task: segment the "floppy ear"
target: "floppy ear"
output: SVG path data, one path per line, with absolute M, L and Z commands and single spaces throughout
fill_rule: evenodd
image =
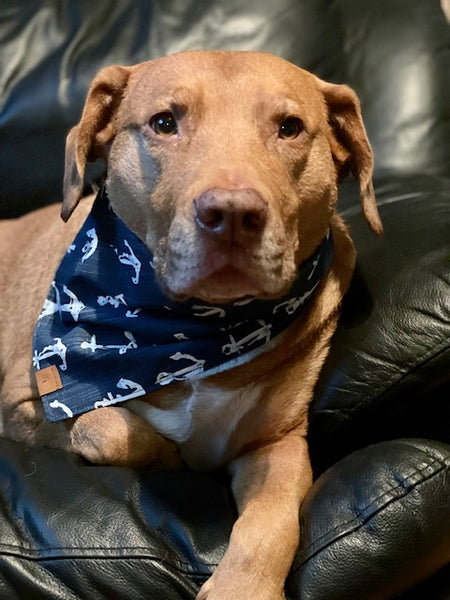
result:
M 94 79 L 90 87 L 80 122 L 70 130 L 66 142 L 66 148 L 64 182 L 64 197 L 61 215 L 64 221 L 67 221 L 80 200 L 83 189 L 83 182 L 86 162 L 95 160 L 100 157 L 106 157 L 108 144 L 112 141 L 116 133 L 116 116 L 133 67 L 110 66 L 101 70 Z
M 325 99 L 328 109 L 328 116 L 330 127 L 330 135 L 329 140 L 339 180 L 343 179 L 350 171 L 359 183 L 362 207 L 365 218 L 371 229 L 376 235 L 381 236 L 383 229 L 376 203 L 372 180 L 374 162 L 373 154 L 362 119 L 360 103 L 354 91 L 349 86 L 332 84 L 319 80 L 319 85 Z

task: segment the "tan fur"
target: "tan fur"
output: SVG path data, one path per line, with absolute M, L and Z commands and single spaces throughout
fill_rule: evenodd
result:
M 350 282 L 356 256 L 345 225 L 335 211 L 338 181 L 351 171 L 359 182 L 364 215 L 375 234 L 382 231 L 371 183 L 373 159 L 355 94 L 348 87 L 329 84 L 281 59 L 269 55 L 252 53 L 188 52 L 127 68 L 115 66 L 102 70 L 92 83 L 80 123 L 70 131 L 67 142 L 64 204 L 62 214 L 68 225 L 60 223 L 57 206 L 48 207 L 13 221 L 0 223 L 0 336 L 1 410 L 4 436 L 31 444 L 41 444 L 74 451 L 94 462 L 134 466 L 152 463 L 168 468 L 181 464 L 180 456 L 195 469 L 228 464 L 239 513 L 225 557 L 198 595 L 198 600 L 282 600 L 283 588 L 298 542 L 298 508 L 312 481 L 306 442 L 308 406 L 336 324 L 340 302 Z M 153 251 L 159 282 L 167 294 L 177 299 L 194 296 L 209 302 L 223 302 L 249 295 L 273 299 L 285 293 L 293 282 L 298 264 L 308 257 L 332 227 L 335 252 L 331 269 L 309 305 L 275 349 L 232 371 L 190 383 L 177 383 L 145 398 L 143 404 L 99 409 L 62 424 L 46 423 L 31 369 L 31 342 L 34 325 L 58 264 L 89 210 L 92 200 L 84 200 L 78 208 L 86 162 L 101 156 L 107 157 L 107 189 L 113 208 Z M 267 224 L 247 243 L 220 244 L 202 233 L 193 216 L 195 203 L 205 191 L 218 188 L 236 192 L 250 189 L 267 212 Z M 153 114 L 172 111 L 179 127 L 176 135 L 160 136 L 148 125 Z M 290 116 L 302 119 L 306 129 L 294 139 L 279 138 L 279 124 Z M 173 429 L 180 440 L 179 446 L 155 432 L 148 420 Z

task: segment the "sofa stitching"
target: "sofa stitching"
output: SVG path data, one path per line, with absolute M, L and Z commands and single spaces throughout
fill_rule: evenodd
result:
M 405 496 L 418 485 L 427 481 L 447 468 L 448 465 L 440 461 L 436 460 L 431 463 L 422 469 L 415 469 L 409 476 L 405 477 L 403 482 L 393 487 L 379 495 L 363 508 L 358 511 L 353 517 L 330 530 L 312 542 L 311 546 L 318 544 L 323 539 L 328 537 L 332 534 L 337 533 L 345 527 L 349 525 L 359 518 L 363 516 L 363 521 L 359 521 L 358 526 L 363 524 L 383 508 L 395 500 Z M 436 465 L 440 466 L 427 477 L 413 483 L 409 483 L 413 476 L 420 475 L 431 470 Z M 381 507 L 377 505 L 383 500 L 387 501 L 385 505 Z M 367 517 L 364 517 L 364 514 L 370 512 Z M 400 489 L 403 493 L 397 494 Z
M 316 555 L 338 540 L 358 530 L 393 502 L 407 496 L 416 488 L 421 485 L 440 475 L 444 472 L 450 469 L 450 462 L 435 460 L 423 469 L 418 469 L 408 477 L 410 480 L 413 475 L 420 475 L 434 466 L 440 467 L 431 473 L 426 477 L 414 483 L 408 483 L 406 477 L 403 483 L 393 487 L 379 496 L 350 519 L 342 523 L 325 533 L 308 545 L 303 552 L 306 556 L 294 570 L 294 572 Z M 376 506 L 376 502 L 380 502 L 383 498 L 387 498 L 382 506 Z M 349 526 L 354 522 L 354 526 L 350 529 L 342 531 L 345 527 Z M 317 548 L 324 539 L 326 541 L 321 547 Z M 404 490 L 401 494 L 394 494 L 399 490 Z M 337 535 L 332 539 L 328 539 L 331 535 Z M 363 515 L 368 512 L 367 517 Z
M 186 561 L 181 560 L 177 558 L 169 557 L 167 552 L 164 556 L 157 556 L 150 553 L 148 548 L 142 547 L 136 547 L 130 548 L 124 547 L 108 548 L 104 549 L 95 547 L 89 548 L 67 548 L 62 546 L 47 549 L 45 554 L 38 551 L 34 551 L 30 549 L 26 550 L 18 546 L 3 544 L 2 556 L 14 556 L 20 560 L 36 562 L 59 561 L 83 560 L 88 561 L 145 560 L 156 563 L 167 565 L 189 575 L 204 575 L 206 571 L 202 571 L 197 567 Z M 206 568 L 212 568 L 218 565 L 216 562 L 201 561 Z M 112 554 L 118 551 L 123 555 Z M 84 552 L 92 552 L 92 554 L 84 554 Z M 107 552 L 113 553 L 109 556 Z M 66 554 L 57 554 L 60 553 L 66 552 Z

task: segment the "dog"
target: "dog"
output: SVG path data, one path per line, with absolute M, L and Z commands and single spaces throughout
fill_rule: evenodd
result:
M 62 224 L 59 205 L 50 205 L 13 221 L 0 222 L 1 266 L 0 348 L 2 436 L 16 440 L 72 451 L 95 463 L 133 466 L 154 464 L 161 468 L 213 469 L 227 465 L 239 514 L 226 553 L 210 579 L 201 587 L 196 600 L 282 600 L 284 586 L 299 540 L 298 508 L 313 482 L 306 439 L 308 407 L 338 319 L 340 303 L 350 283 L 355 263 L 355 250 L 346 226 L 336 211 L 338 183 L 351 172 L 359 184 L 363 214 L 374 234 L 381 235 L 382 229 L 372 186 L 373 155 L 362 121 L 359 101 L 350 87 L 328 83 L 282 59 L 265 53 L 189 51 L 128 67 L 113 66 L 102 69 L 91 84 L 80 122 L 67 135 Z M 43 314 L 63 314 L 61 294 L 42 307 L 60 263 L 92 209 L 93 198 L 81 199 L 86 162 L 107 159 L 106 190 L 110 209 L 150 252 L 156 281 L 165 298 L 181 307 L 189 301 L 208 314 L 246 305 L 262 328 L 240 337 L 229 328 L 219 329 L 230 341 L 221 347 L 231 369 L 201 373 L 201 360 L 192 367 L 159 374 L 160 387 L 149 393 L 124 394 L 127 401 L 115 405 L 115 396 L 82 414 L 67 413 L 63 422 L 48 422 L 40 398 L 50 381 L 32 366 L 32 340 L 36 323 Z M 313 289 L 286 301 L 300 269 L 332 234 L 332 253 Z M 293 313 L 293 320 L 260 353 L 253 350 L 253 341 L 271 333 L 252 304 L 274 307 L 269 313 Z M 116 354 L 132 355 L 134 336 L 129 331 L 127 341 Z M 102 348 L 97 335 L 83 343 L 91 352 Z M 129 266 L 134 253 L 124 251 L 115 255 Z M 104 296 L 103 304 L 125 304 L 124 298 Z M 53 351 L 34 353 L 35 365 Z M 74 294 L 66 304 L 74 322 Z M 241 361 L 242 346 L 250 345 L 250 356 Z M 88 243 L 82 260 L 96 249 Z M 60 379 L 55 366 L 48 376 Z M 190 356 L 180 351 L 170 359 Z M 190 336 L 178 333 L 180 343 Z M 123 389 L 131 386 L 121 379 Z

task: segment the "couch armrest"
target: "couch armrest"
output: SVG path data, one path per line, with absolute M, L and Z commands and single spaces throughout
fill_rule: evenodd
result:
M 383 600 L 398 595 L 450 562 L 450 446 L 429 440 L 405 439 L 380 443 L 360 450 L 336 463 L 317 480 L 306 499 L 301 512 L 301 543 L 288 585 L 291 597 L 303 600 L 339 600 L 359 598 L 366 600 Z

